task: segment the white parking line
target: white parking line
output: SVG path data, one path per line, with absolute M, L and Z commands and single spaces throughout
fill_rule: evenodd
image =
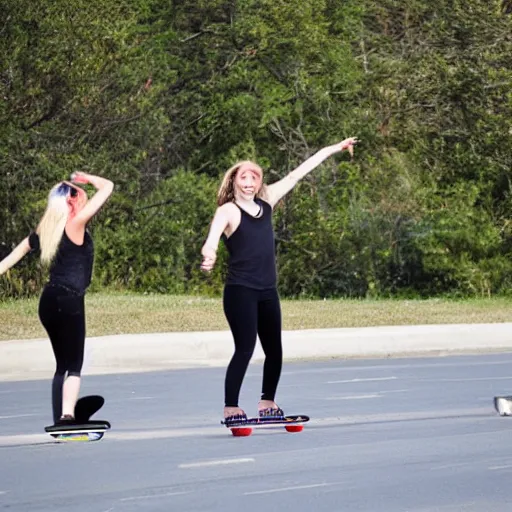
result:
M 470 463 L 448 463 L 450 464 L 445 464 L 431 467 L 430 470 L 434 471 L 448 469 L 453 469 L 457 468 L 466 467 L 470 465 Z
M 490 470 L 497 470 L 508 469 L 512 469 L 512 465 L 503 465 L 499 466 L 491 466 L 487 468 Z
M 493 361 L 474 361 L 470 359 L 466 359 L 455 362 L 442 362 L 435 360 L 434 362 L 418 363 L 416 358 L 412 357 L 414 363 L 394 363 L 383 362 L 382 364 L 346 366 L 341 364 L 337 366 L 322 368 L 303 369 L 291 370 L 286 370 L 282 372 L 281 376 L 335 372 L 349 372 L 358 371 L 381 370 L 406 370 L 422 368 L 422 369 L 434 367 L 437 368 L 445 368 L 460 367 L 467 368 L 471 366 L 508 366 L 512 364 L 512 360 L 510 358 Z M 260 373 L 254 373 L 250 376 L 261 378 Z
M 330 384 L 349 383 L 369 382 L 382 381 L 396 380 L 398 378 L 394 376 L 390 376 L 392 377 L 369 378 L 360 378 L 345 380 L 329 381 L 326 383 Z
M 7 419 L 13 419 L 26 417 L 30 417 L 37 416 L 37 414 L 19 414 L 21 415 L 16 415 L 0 416 L 0 420 Z
M 39 389 L 35 388 L 32 388 L 30 389 L 16 389 L 0 390 L 0 394 L 5 394 L 24 393 L 33 393 Z
M 237 459 L 225 459 L 209 461 L 205 461 L 193 463 L 189 463 L 181 464 L 177 467 L 182 468 L 192 468 L 207 467 L 223 465 L 236 464 L 255 462 L 255 458 L 239 458 Z
M 335 484 L 329 483 L 323 483 L 319 484 L 306 485 L 302 486 L 288 487 L 258 491 L 247 492 L 243 495 L 252 495 L 265 494 L 290 491 L 315 488 L 330 486 Z
M 324 400 L 332 401 L 339 400 L 364 399 L 367 398 L 369 399 L 374 398 L 382 398 L 388 394 L 401 393 L 408 392 L 408 389 L 398 389 L 396 390 L 392 390 L 378 391 L 374 393 L 357 395 L 333 396 L 324 398 Z M 488 396 L 486 400 L 488 401 Z
M 325 400 L 331 401 L 342 400 L 358 400 L 365 399 L 382 398 L 382 395 L 378 394 L 369 394 L 365 395 L 355 395 L 349 396 L 331 397 L 327 397 L 323 399 Z
M 512 380 L 512 376 L 504 376 L 502 377 L 485 377 L 463 378 L 446 378 L 424 379 L 423 378 L 417 379 L 423 382 L 462 382 L 483 381 L 506 380 Z
M 141 500 L 159 498 L 173 496 L 189 494 L 192 492 L 188 491 L 186 492 L 174 492 L 158 494 L 146 495 L 134 496 L 120 499 L 120 501 L 124 502 L 125 501 L 130 501 Z

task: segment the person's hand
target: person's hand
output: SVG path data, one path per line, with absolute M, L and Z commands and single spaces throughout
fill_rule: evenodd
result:
M 71 175 L 70 180 L 75 183 L 84 184 L 86 184 L 90 182 L 88 174 L 83 172 L 79 171 L 75 172 Z
M 203 246 L 201 252 L 203 259 L 200 269 L 206 272 L 210 272 L 213 268 L 215 264 L 216 258 L 216 251 L 211 247 L 207 246 Z
M 352 158 L 354 152 L 354 145 L 355 145 L 360 141 L 355 137 L 351 137 L 346 139 L 341 142 L 331 146 L 333 153 L 340 152 L 341 152 L 347 149 Z

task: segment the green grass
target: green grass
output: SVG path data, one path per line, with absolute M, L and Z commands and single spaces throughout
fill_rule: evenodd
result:
M 494 299 L 475 299 L 459 301 L 442 299 L 418 300 L 282 300 L 284 330 L 394 325 L 446 324 L 461 323 L 495 323 L 512 321 L 512 299 L 498 298 Z M 126 294 L 116 293 L 91 293 L 86 296 L 87 336 L 130 333 L 169 332 L 217 330 L 228 330 L 223 313 L 221 299 L 204 297 Z M 47 337 L 37 317 L 38 299 L 0 302 L 0 340 L 39 338 Z

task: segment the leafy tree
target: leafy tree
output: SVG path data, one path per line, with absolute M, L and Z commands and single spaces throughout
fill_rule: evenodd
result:
M 411 0 L 406 3 L 393 0 L 305 0 L 299 3 L 280 0 L 136 0 L 68 0 L 0 0 L 0 241 L 0 256 L 6 253 L 36 225 L 50 187 L 77 168 L 105 175 L 116 181 L 116 193 L 93 226 L 97 249 L 94 286 L 174 293 L 219 293 L 223 268 L 207 278 L 198 272 L 199 249 L 215 206 L 215 194 L 222 172 L 239 159 L 254 158 L 265 168 L 268 181 L 277 180 L 319 148 L 353 134 L 362 139 L 353 161 L 346 155 L 328 160 L 293 191 L 276 210 L 275 219 L 281 293 L 291 296 L 484 295 L 509 293 L 510 257 L 512 242 L 510 222 L 512 151 L 509 122 L 511 116 L 511 9 L 508 0 Z M 37 293 L 45 277 L 32 257 L 0 280 L 0 297 Z

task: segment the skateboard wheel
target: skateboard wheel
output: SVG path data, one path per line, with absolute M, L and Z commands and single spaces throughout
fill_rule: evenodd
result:
M 237 428 L 232 428 L 231 431 L 233 436 L 238 437 L 243 437 L 250 436 L 252 432 L 252 428 L 244 427 L 241 427 Z
M 90 432 L 88 433 L 61 434 L 55 433 L 51 433 L 52 437 L 59 441 L 68 442 L 92 442 L 101 440 L 104 436 L 104 432 Z
M 291 433 L 295 433 L 303 431 L 303 425 L 286 425 L 285 427 L 286 431 Z

